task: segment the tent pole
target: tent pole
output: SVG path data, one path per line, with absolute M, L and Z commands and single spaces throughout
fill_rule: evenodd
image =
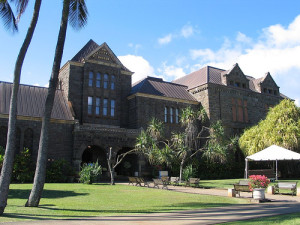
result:
M 248 160 L 249 159 L 245 158 L 245 179 L 248 179 Z
M 277 159 L 276 162 L 276 180 L 278 180 L 278 172 Z

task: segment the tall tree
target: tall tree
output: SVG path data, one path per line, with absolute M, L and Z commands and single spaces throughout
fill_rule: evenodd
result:
M 22 67 L 26 53 L 31 42 L 36 25 L 38 20 L 41 3 L 41 0 L 36 0 L 35 3 L 32 19 L 25 38 L 20 50 L 15 64 L 13 85 L 11 97 L 10 102 L 10 106 L 8 126 L 7 142 L 3 165 L 0 180 L 0 215 L 2 215 L 6 206 L 7 202 L 8 193 L 12 172 L 15 151 L 16 133 L 17 109 L 17 100 L 20 81 Z M 29 0 L 22 0 L 16 1 L 18 15 L 17 20 L 12 13 L 10 6 L 6 0 L 0 0 L 0 14 L 4 20 L 4 25 L 8 28 L 12 27 L 13 30 L 17 30 L 17 21 L 26 9 Z
M 78 29 L 86 25 L 88 12 L 84 0 L 64 0 L 63 5 L 60 28 L 58 36 L 52 70 L 48 91 L 45 104 L 45 109 L 42 120 L 42 126 L 38 153 L 37 164 L 35 174 L 33 187 L 30 194 L 29 198 L 25 205 L 29 207 L 38 207 L 42 194 L 44 186 L 46 173 L 47 156 L 48 152 L 49 132 L 51 115 L 54 103 L 55 94 L 58 81 L 58 77 L 62 58 L 68 23 L 69 20 L 70 25 L 76 29 Z
M 300 152 L 300 108 L 296 106 L 294 102 L 290 100 L 284 99 L 277 105 L 269 110 L 265 120 L 260 121 L 258 125 L 252 127 L 246 130 L 240 138 L 239 141 L 240 147 L 243 152 L 246 156 L 250 155 L 262 150 L 267 147 L 274 144 L 277 145 Z

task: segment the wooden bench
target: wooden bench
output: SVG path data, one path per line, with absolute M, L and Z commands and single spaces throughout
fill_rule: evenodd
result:
M 129 181 L 128 185 L 132 184 L 133 185 L 137 186 L 138 184 L 137 177 L 128 177 Z
M 186 181 L 185 187 L 190 186 L 193 184 L 196 186 L 194 187 L 199 187 L 200 179 L 201 178 L 189 178 L 188 181 Z
M 286 189 L 292 191 L 292 195 L 296 195 L 297 187 L 297 182 L 279 182 L 273 186 L 275 186 L 275 193 L 280 193 L 280 189 Z
M 249 187 L 249 181 L 247 180 L 240 180 L 239 183 L 235 184 L 234 183 L 234 187 L 235 193 L 239 195 L 240 198 L 240 192 L 252 192 Z
M 173 186 L 178 186 L 179 184 L 179 177 L 171 177 L 170 180 L 170 184 L 173 184 Z
M 271 182 L 274 182 L 276 179 L 276 174 L 273 169 L 263 169 L 259 170 L 249 170 L 248 172 L 248 176 L 253 175 L 263 175 L 267 177 Z
M 167 184 L 169 184 L 161 179 L 153 179 L 154 185 L 154 189 L 156 186 L 159 190 L 159 185 L 162 185 L 162 189 L 168 189 Z
M 142 186 L 146 187 L 145 186 L 149 187 L 149 182 L 145 180 L 145 179 L 141 177 L 137 177 L 137 182 L 141 187 L 142 182 L 144 185 Z

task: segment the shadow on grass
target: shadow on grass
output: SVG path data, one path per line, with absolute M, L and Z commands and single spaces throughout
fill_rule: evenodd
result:
M 83 218 L 87 218 L 99 216 L 108 216 L 106 215 L 114 216 L 114 214 L 118 215 L 122 215 L 124 216 L 134 214 L 146 214 L 157 213 L 161 212 L 162 213 L 178 211 L 187 210 L 193 210 L 206 208 L 221 207 L 231 206 L 234 204 L 222 203 L 210 203 L 188 202 L 190 203 L 185 203 L 173 205 L 165 206 L 160 206 L 156 208 L 155 207 L 148 209 L 104 209 L 100 210 L 92 209 L 68 209 L 64 208 L 62 209 L 49 207 L 50 205 L 42 205 L 37 208 L 43 209 L 43 214 L 38 214 L 32 215 L 23 213 L 4 213 L 3 217 L 24 220 L 49 220 L 49 219 L 53 220 L 70 219 Z M 91 214 L 91 213 L 94 215 L 84 215 L 86 213 Z M 83 215 L 75 214 L 77 212 Z M 69 210 L 70 214 L 66 215 Z M 49 214 L 46 213 L 49 209 Z M 61 215 L 60 212 L 65 212 Z M 58 211 L 55 214 L 54 211 Z
M 73 191 L 69 191 L 53 190 L 44 190 L 43 193 L 42 198 L 51 198 L 49 199 L 62 198 L 68 197 L 79 196 L 88 195 L 88 193 L 77 193 Z M 31 190 L 25 189 L 13 189 L 9 190 L 9 196 L 7 197 L 14 199 L 12 198 L 21 199 L 26 199 L 29 197 L 30 191 Z

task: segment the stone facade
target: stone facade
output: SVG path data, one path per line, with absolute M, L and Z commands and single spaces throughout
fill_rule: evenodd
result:
M 119 60 L 105 43 L 99 46 L 91 40 L 74 58 L 66 63 L 60 70 L 58 89 L 62 91 L 63 100 L 68 106 L 72 119 L 53 119 L 50 132 L 49 159 L 65 159 L 73 164 L 76 171 L 80 171 L 80 165 L 84 162 L 99 160 L 106 168 L 106 154 L 111 146 L 114 158 L 121 152 L 126 152 L 134 147 L 136 138 L 142 129 L 146 129 L 150 119 L 154 117 L 165 122 L 165 136 L 169 137 L 172 132 L 184 131 L 179 122 L 179 114 L 182 109 L 190 106 L 197 110 L 202 105 L 206 111 L 211 123 L 221 120 L 228 134 L 240 133 L 246 127 L 256 124 L 265 117 L 269 107 L 277 104 L 282 99 L 278 87 L 269 73 L 261 79 L 255 79 L 244 74 L 237 64 L 231 69 L 227 71 L 210 67 L 203 69 L 197 75 L 197 71 L 174 82 L 166 82 L 158 78 L 146 78 L 132 87 L 130 78 L 133 73 L 123 66 Z M 17 135 L 17 147 L 19 152 L 25 147 L 32 148 L 33 157 L 37 156 L 41 125 L 41 117 L 32 115 L 30 116 L 19 116 Z M 7 128 L 8 116 L 0 112 L 0 145 L 5 145 Z M 141 158 L 135 159 L 131 158 L 131 162 L 137 163 L 139 172 L 145 164 Z M 192 79 L 188 78 L 196 75 L 199 76 Z M 138 169 L 134 167 L 134 172 Z

